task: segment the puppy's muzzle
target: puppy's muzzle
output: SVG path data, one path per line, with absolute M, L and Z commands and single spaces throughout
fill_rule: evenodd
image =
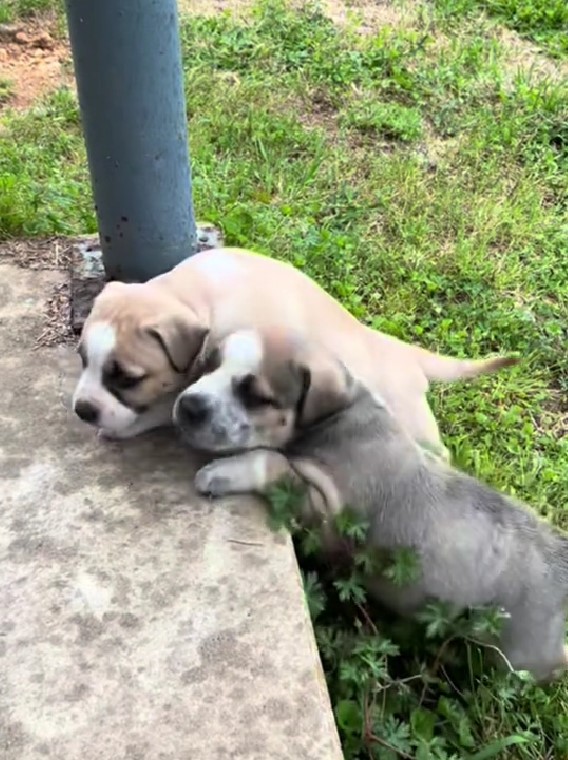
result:
M 212 411 L 212 406 L 209 398 L 203 394 L 193 393 L 189 394 L 183 394 L 179 397 L 176 410 L 177 423 L 182 427 L 193 427 L 207 423 L 211 417 Z
M 75 405 L 74 410 L 78 417 L 84 422 L 93 425 L 97 425 L 100 416 L 99 409 L 91 403 L 87 401 L 78 401 Z

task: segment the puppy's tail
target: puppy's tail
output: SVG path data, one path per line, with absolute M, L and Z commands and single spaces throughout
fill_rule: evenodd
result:
M 494 357 L 476 360 L 470 359 L 460 359 L 433 353 L 417 347 L 417 357 L 424 373 L 429 381 L 454 381 L 476 377 L 482 374 L 492 373 L 507 367 L 516 365 L 519 361 L 518 357 L 507 356 Z

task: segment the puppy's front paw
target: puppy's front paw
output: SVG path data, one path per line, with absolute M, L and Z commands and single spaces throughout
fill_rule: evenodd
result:
M 215 497 L 219 497 L 231 493 L 231 480 L 229 476 L 223 473 L 223 466 L 215 463 L 212 463 L 200 469 L 196 474 L 194 483 L 197 492 L 201 494 Z
M 96 434 L 98 439 L 103 442 L 111 442 L 120 440 L 121 438 L 120 434 L 114 431 L 99 429 Z
M 98 439 L 104 442 L 115 442 L 125 440 L 134 437 L 135 433 L 130 432 L 129 428 L 121 430 L 106 430 L 100 429 L 97 431 L 97 435 Z

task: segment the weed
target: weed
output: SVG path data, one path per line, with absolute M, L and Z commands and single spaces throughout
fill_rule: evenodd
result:
M 11 82 L 7 80 L 0 79 L 0 106 L 9 98 L 12 92 L 13 87 Z
M 410 549 L 381 556 L 371 553 L 366 544 L 367 524 L 348 510 L 333 521 L 333 527 L 343 548 L 331 561 L 323 552 L 317 529 L 302 526 L 296 515 L 302 494 L 284 484 L 271 489 L 267 496 L 272 527 L 290 529 L 303 571 L 305 593 L 324 667 L 346 758 L 478 759 L 497 757 L 510 748 L 527 752 L 526 757 L 550 757 L 549 739 L 538 734 L 543 725 L 533 720 L 519 721 L 517 726 L 505 729 L 507 706 L 528 702 L 545 694 L 526 673 L 515 673 L 505 668 L 494 669 L 492 662 L 503 655 L 489 641 L 500 633 L 502 618 L 500 611 L 489 608 L 472 609 L 460 614 L 442 603 L 429 604 L 414 622 L 399 620 L 367 598 L 366 576 L 381 573 L 400 586 L 413 581 L 421 571 L 416 556 Z M 565 738 L 553 742 L 554 750 L 564 751 Z M 499 724 L 506 735 L 491 738 Z
M 353 127 L 363 133 L 391 140 L 398 140 L 402 142 L 412 142 L 418 140 L 423 134 L 422 118 L 419 109 L 411 108 L 395 103 L 380 103 L 375 95 L 367 100 L 357 99 L 354 104 L 347 108 L 343 115 L 343 123 L 348 127 Z

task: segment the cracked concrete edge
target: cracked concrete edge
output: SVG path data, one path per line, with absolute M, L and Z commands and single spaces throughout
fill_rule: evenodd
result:
M 342 753 L 290 538 L 269 531 L 263 506 L 254 499 L 233 499 L 214 504 L 197 498 L 190 486 L 196 461 L 168 432 L 158 433 L 123 444 L 102 445 L 70 412 L 70 397 L 80 364 L 70 348 L 35 349 L 36 336 L 43 328 L 42 306 L 47 292 L 62 280 L 61 272 L 22 269 L 5 263 L 0 266 L 0 371 L 4 380 L 0 406 L 0 742 L 4 760 L 39 760 L 46 757 L 74 760 L 219 760 L 231 757 L 237 760 L 340 760 Z

